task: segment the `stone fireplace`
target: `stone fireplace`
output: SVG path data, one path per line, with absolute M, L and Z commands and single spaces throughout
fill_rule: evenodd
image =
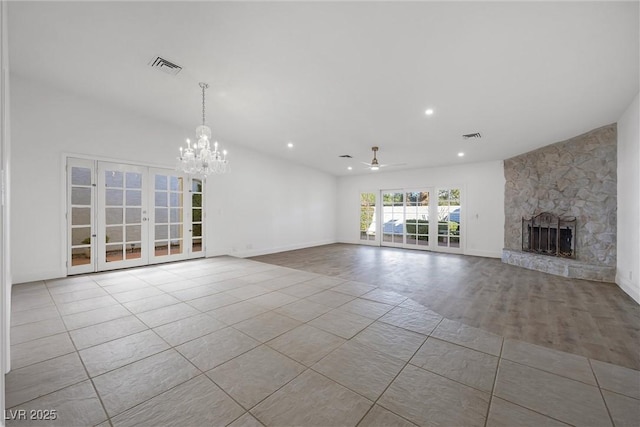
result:
M 616 125 L 610 124 L 571 139 L 546 146 L 539 149 L 504 161 L 505 181 L 505 243 L 502 258 L 505 263 L 568 277 L 609 282 L 614 282 L 616 265 L 617 174 Z

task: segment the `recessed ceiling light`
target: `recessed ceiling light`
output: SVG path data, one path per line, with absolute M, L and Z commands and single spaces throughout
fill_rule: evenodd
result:
M 434 110 L 430 108 L 426 110 L 425 113 L 428 116 L 433 115 L 434 111 Z
M 458 155 L 458 157 L 462 157 L 466 154 L 463 152 L 459 152 Z
M 290 141 L 287 145 L 288 148 L 293 148 L 293 143 L 291 142 Z
M 350 170 L 354 169 L 350 166 L 346 169 Z

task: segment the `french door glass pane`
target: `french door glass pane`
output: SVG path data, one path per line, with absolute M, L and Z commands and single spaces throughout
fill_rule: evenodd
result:
M 183 232 L 184 228 L 183 211 L 183 177 L 171 175 L 156 174 L 154 182 L 155 220 L 154 248 L 155 257 L 179 254 L 183 252 L 184 237 Z
M 91 231 L 91 227 L 83 227 L 81 228 L 73 228 L 71 233 L 72 237 L 72 246 L 86 245 L 90 244 Z
M 164 224 L 165 225 L 156 225 L 155 228 L 155 239 L 158 240 L 164 240 L 168 239 L 168 225 Z
M 136 243 L 140 243 L 141 239 L 141 225 L 130 225 L 126 226 L 126 242 L 127 244 Z
M 123 227 L 121 226 L 110 226 L 106 227 L 106 242 L 109 243 L 119 243 L 123 242 Z
M 141 258 L 142 254 L 142 249 L 139 243 L 128 243 L 126 246 L 127 249 L 126 256 L 127 259 L 137 259 Z
M 86 208 L 82 207 L 72 207 L 72 225 L 86 225 L 91 226 L 91 207 Z
M 70 268 L 79 266 L 90 265 L 93 261 L 92 256 L 91 243 L 93 215 L 93 197 L 94 191 L 92 186 L 93 168 L 70 165 L 68 182 L 69 188 L 69 200 L 70 204 L 68 210 L 70 216 L 69 220 L 70 234 Z M 77 162 L 90 166 L 92 162 L 84 161 Z
M 71 176 L 71 186 L 91 186 L 91 182 L 92 174 L 91 168 L 77 167 L 72 167 Z
M 114 262 L 141 258 L 142 192 L 142 173 L 136 172 L 125 172 L 117 170 L 110 170 L 104 170 L 105 196 L 105 205 L 104 209 L 105 217 L 105 262 Z M 138 227 L 138 232 L 133 231 Z
M 109 187 L 118 188 L 124 188 L 124 174 L 119 171 L 108 171 L 105 175 L 105 183 L 106 187 L 111 188 Z
M 118 189 L 107 189 L 106 192 L 106 202 L 105 202 L 107 206 L 122 206 L 123 204 L 123 191 Z
M 127 208 L 126 211 L 126 223 L 129 224 L 141 223 L 141 209 L 139 208 Z
M 192 206 L 191 213 L 191 235 L 192 239 L 191 248 L 192 253 L 203 252 L 203 220 L 202 197 L 203 185 L 202 180 L 194 178 L 191 185 L 191 202 Z
M 71 201 L 72 205 L 90 205 L 92 197 L 91 196 L 92 192 L 91 188 L 79 187 L 74 186 L 71 190 Z
M 92 247 L 88 246 L 83 248 L 72 248 L 71 251 L 72 266 L 86 265 L 91 263 L 91 248 Z
M 110 262 L 121 261 L 124 259 L 123 248 L 122 244 L 117 244 L 115 245 L 106 245 L 106 256 L 107 262 Z
M 173 254 L 178 254 L 182 253 L 183 247 L 183 240 L 181 239 L 179 240 L 171 240 L 170 243 L 170 253 Z
M 182 193 L 183 187 L 183 178 L 181 177 L 171 176 L 170 179 L 170 190 L 173 191 Z
M 141 206 L 142 202 L 142 191 L 138 190 L 127 190 L 126 193 L 126 204 L 129 206 Z
M 456 188 L 450 189 L 440 189 L 438 192 L 438 246 L 445 247 L 460 248 L 460 217 L 461 213 L 460 196 L 460 189 Z
M 129 190 L 130 188 L 137 189 L 141 189 L 142 187 L 142 175 L 141 173 L 131 172 L 127 172 L 126 175 L 126 186 Z
M 167 186 L 168 177 L 165 175 L 156 175 L 155 178 L 155 190 L 168 190 L 168 184 Z
M 383 238 L 383 242 L 402 244 L 404 239 L 404 194 L 401 192 L 385 192 L 382 194 L 383 200 L 383 222 L 382 226 Z
M 407 235 L 406 245 L 411 245 L 428 246 L 429 238 L 429 191 L 419 192 L 415 191 L 406 193 L 405 220 L 405 224 Z
M 168 249 L 168 241 L 156 241 L 154 245 L 155 256 L 165 256 L 169 254 Z
M 115 224 L 122 224 L 123 220 L 123 209 L 119 207 L 115 208 L 107 207 L 105 210 L 105 216 L 106 224 L 110 225 Z

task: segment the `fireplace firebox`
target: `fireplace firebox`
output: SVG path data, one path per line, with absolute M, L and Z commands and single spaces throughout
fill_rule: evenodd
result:
M 576 218 L 562 218 L 547 212 L 543 212 L 528 219 L 522 218 L 522 250 L 545 255 L 567 258 L 576 259 L 575 243 L 576 235 Z

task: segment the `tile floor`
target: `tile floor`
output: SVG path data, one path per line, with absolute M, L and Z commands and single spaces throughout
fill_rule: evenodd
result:
M 6 377 L 7 425 L 114 426 L 350 426 L 390 426 L 443 425 L 447 426 L 640 425 L 640 375 L 638 371 L 503 337 L 450 320 L 401 295 L 370 285 L 248 260 L 223 257 L 16 285 L 13 290 L 12 337 L 12 370 Z M 41 415 L 55 409 L 57 420 L 44 421 L 10 419 L 21 415 Z

